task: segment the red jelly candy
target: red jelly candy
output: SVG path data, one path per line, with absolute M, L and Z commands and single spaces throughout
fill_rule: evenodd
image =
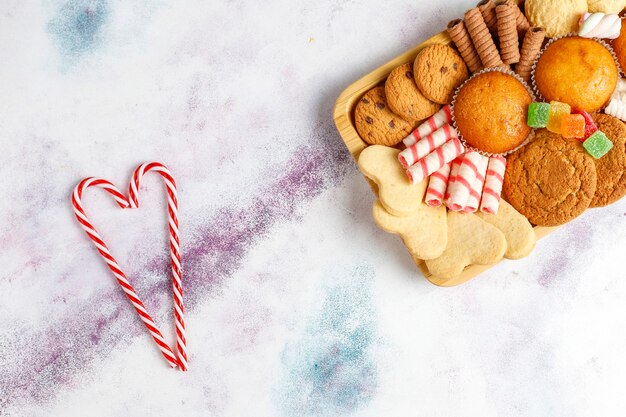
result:
M 574 109 L 573 114 L 579 114 L 583 116 L 585 120 L 585 129 L 584 136 L 580 138 L 576 138 L 582 143 L 591 135 L 598 130 L 598 129 L 593 120 L 590 114 L 583 110 L 578 109 Z

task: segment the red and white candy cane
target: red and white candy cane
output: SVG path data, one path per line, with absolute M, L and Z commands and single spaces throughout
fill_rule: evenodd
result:
M 421 159 L 425 157 L 436 149 L 444 144 L 453 137 L 457 137 L 458 135 L 455 129 L 450 124 L 446 124 L 441 127 L 398 154 L 399 161 L 405 170 Z
M 425 198 L 425 203 L 429 206 L 434 207 L 438 207 L 442 205 L 444 197 L 444 194 L 446 190 L 451 169 L 451 163 L 447 163 L 437 171 L 431 174 Z
M 489 214 L 497 214 L 501 195 L 503 180 L 506 169 L 506 159 L 500 156 L 489 157 L 489 160 L 480 208 L 481 212 Z
M 451 105 L 446 105 L 439 110 L 439 111 L 429 118 L 419 126 L 408 136 L 403 141 L 404 145 L 408 148 L 420 140 L 438 129 L 444 125 L 452 122 Z
M 424 158 L 420 160 L 415 164 L 408 168 L 407 175 L 412 184 L 417 184 L 421 182 L 430 175 L 438 170 L 447 163 L 452 161 L 460 155 L 464 153 L 464 147 L 458 138 L 453 138 L 441 146 Z
M 141 179 L 145 173 L 152 171 L 156 172 L 161 175 L 165 183 L 168 196 L 168 220 L 170 236 L 170 253 L 172 269 L 172 279 L 174 299 L 176 332 L 177 338 L 177 350 L 180 369 L 186 372 L 187 368 L 187 359 L 183 296 L 181 259 L 179 243 L 178 216 L 178 205 L 177 192 L 175 180 L 166 166 L 158 162 L 152 162 L 148 163 L 144 163 L 135 170 L 129 189 L 129 202 L 131 208 L 139 208 L 138 193 Z
M 482 159 L 486 157 L 475 151 L 470 151 L 465 154 L 459 169 L 458 173 L 450 191 L 450 197 L 447 203 L 447 207 L 453 211 L 461 211 L 465 206 L 469 198 L 473 183 L 478 175 L 478 167 Z
M 72 202 L 77 220 L 107 264 L 153 338 L 165 358 L 172 367 L 179 367 L 183 371 L 187 370 L 187 360 L 184 315 L 184 308 L 182 298 L 182 277 L 180 257 L 178 229 L 176 184 L 168 169 L 161 163 L 154 162 L 141 165 L 134 173 L 129 189 L 128 199 L 108 180 L 91 177 L 83 179 L 75 188 L 72 195 Z M 170 248 L 172 264 L 177 341 L 177 356 L 167 343 L 124 273 L 102 238 L 87 217 L 82 204 L 82 193 L 89 187 L 98 186 L 111 194 L 121 208 L 138 208 L 138 193 L 140 181 L 143 174 L 152 170 L 158 172 L 164 179 L 167 188 L 170 237 Z
M 469 213 L 474 213 L 479 209 L 482 194 L 482 190 L 485 182 L 486 173 L 488 165 L 489 158 L 484 157 L 481 158 L 477 167 L 478 170 L 476 178 L 473 183 L 468 200 L 463 209 L 464 212 Z

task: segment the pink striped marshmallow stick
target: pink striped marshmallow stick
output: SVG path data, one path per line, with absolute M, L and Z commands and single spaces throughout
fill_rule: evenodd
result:
M 409 179 L 412 184 L 417 184 L 421 182 L 430 175 L 438 170 L 447 163 L 452 161 L 465 151 L 462 144 L 458 138 L 453 138 L 436 149 L 424 158 L 420 159 L 417 163 L 409 167 L 406 172 Z
M 481 159 L 487 158 L 475 151 L 470 151 L 465 154 L 454 183 L 450 192 L 450 197 L 447 203 L 447 207 L 453 211 L 461 211 L 465 206 L 469 198 L 473 182 L 474 182 L 478 174 L 478 169 Z
M 463 211 L 467 213 L 475 213 L 478 209 L 480 205 L 481 198 L 483 187 L 485 182 L 486 172 L 488 167 L 489 157 L 483 157 L 480 161 L 478 167 L 477 165 L 478 171 L 477 175 L 472 185 L 472 189 L 470 191 L 470 195 L 467 202 L 464 207 Z
M 398 158 L 404 169 L 415 164 L 416 162 L 425 157 L 437 148 L 445 143 L 453 137 L 459 137 L 456 131 L 450 124 L 446 124 L 425 137 L 421 139 L 411 146 L 399 153 Z
M 461 163 L 463 159 L 462 155 L 452 161 L 450 174 L 448 180 L 448 182 L 444 197 L 444 203 L 446 203 L 450 196 L 450 192 L 452 185 L 456 180 Z
M 429 179 L 429 183 L 426 194 L 425 199 L 426 204 L 432 207 L 438 207 L 442 205 L 444 196 L 446 190 L 451 169 L 451 163 L 447 163 L 437 171 L 432 174 Z
M 503 180 L 506 168 L 506 159 L 500 155 L 489 158 L 489 160 L 480 208 L 481 212 L 489 214 L 497 214 L 501 195 Z
M 449 105 L 446 105 L 415 129 L 412 133 L 403 140 L 404 145 L 408 148 L 420 140 L 438 129 L 444 125 L 452 122 L 451 109 Z

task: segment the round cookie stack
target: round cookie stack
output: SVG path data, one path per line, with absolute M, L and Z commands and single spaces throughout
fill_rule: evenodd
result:
M 415 82 L 411 64 L 407 63 L 396 68 L 389 75 L 385 83 L 385 90 L 388 102 L 391 110 L 413 124 L 415 124 L 424 119 L 430 116 L 440 109 L 440 105 L 430 100 L 424 96 L 418 88 Z
M 445 45 L 432 45 L 422 49 L 417 56 L 413 65 L 408 63 L 396 67 L 389 75 L 383 87 L 376 87 L 366 93 L 357 104 L 354 116 L 356 129 L 362 139 L 370 145 L 394 146 L 400 142 L 423 120 L 431 116 L 439 110 L 442 104 L 450 104 L 455 88 L 467 79 L 468 75 L 467 65 L 455 50 Z

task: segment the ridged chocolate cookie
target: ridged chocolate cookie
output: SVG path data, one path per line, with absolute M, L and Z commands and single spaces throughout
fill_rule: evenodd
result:
M 503 186 L 504 195 L 507 201 L 533 224 L 543 226 L 554 226 L 563 224 L 582 214 L 589 206 L 595 193 L 597 179 L 595 165 L 592 157 L 585 152 L 578 141 L 574 139 L 564 139 L 559 135 L 544 130 L 540 131 L 532 142 L 509 156 Z
M 612 116 L 604 114 L 597 114 L 592 117 L 597 126 L 613 143 L 613 148 L 605 155 L 602 158 L 594 160 L 597 173 L 597 186 L 594 197 L 589 207 L 596 207 L 605 206 L 618 200 L 626 194 L 626 125 L 618 119 Z
M 394 146 L 407 136 L 412 130 L 412 125 L 390 110 L 387 103 L 384 87 L 375 87 L 367 92 L 359 101 L 355 110 L 355 123 L 357 131 L 363 140 L 369 144 L 376 145 Z
M 427 99 L 416 86 L 412 69 L 412 65 L 407 63 L 396 68 L 389 75 L 385 83 L 385 91 L 388 103 L 391 110 L 416 126 L 419 121 L 429 117 L 438 111 L 441 106 Z
M 442 104 L 449 104 L 452 100 L 455 89 L 464 81 L 468 78 L 468 71 L 465 63 L 461 57 L 451 47 L 440 44 L 425 47 L 417 56 L 414 63 L 414 76 L 416 84 L 419 89 L 425 97 L 434 102 Z

